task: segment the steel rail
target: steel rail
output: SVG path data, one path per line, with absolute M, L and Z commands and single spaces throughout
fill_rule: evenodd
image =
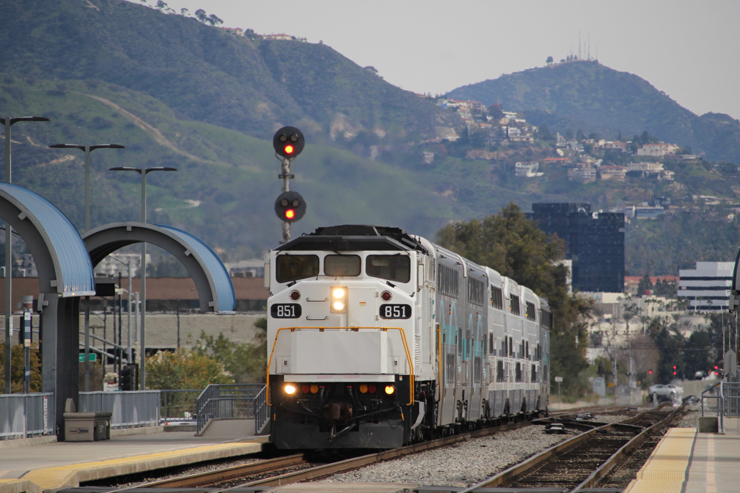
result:
M 684 407 L 683 404 L 662 420 L 646 428 L 624 445 L 608 459 L 585 480 L 580 484 L 568 493 L 574 493 L 586 488 L 595 488 L 614 468 L 626 455 L 631 455 L 632 452 L 641 447 L 653 432 L 661 427 L 669 425 L 678 414 Z
M 451 445 L 473 438 L 479 438 L 536 424 L 526 419 L 521 421 L 464 432 L 434 440 L 428 441 L 347 460 L 272 477 L 241 484 L 235 487 L 284 485 L 322 477 L 359 468 L 364 466 L 405 456 L 424 451 Z M 107 493 L 133 492 L 141 489 L 152 488 L 174 488 L 197 487 L 235 479 L 242 476 L 258 474 L 273 471 L 306 463 L 305 456 L 300 454 L 268 460 L 211 471 L 149 482 L 144 484 L 111 490 L 105 487 Z M 587 410 L 592 411 L 599 410 L 617 412 L 629 409 L 625 407 L 613 408 L 595 406 L 554 412 L 550 415 L 567 415 Z M 227 491 L 234 488 L 223 489 L 212 492 Z
M 317 479 L 339 473 L 345 472 L 381 462 L 398 458 L 428 450 L 444 447 L 470 439 L 492 435 L 499 432 L 508 431 L 532 425 L 533 421 L 526 420 L 465 432 L 434 440 L 422 442 L 395 449 L 389 450 L 374 454 L 370 454 L 329 464 L 301 470 L 271 478 L 266 478 L 241 484 L 232 488 L 217 491 L 213 493 L 244 487 L 265 486 L 279 486 Z M 574 410 L 562 411 L 562 414 L 572 414 Z M 594 406 L 580 409 L 595 410 Z M 618 408 L 613 410 L 623 410 L 627 408 Z
M 306 463 L 303 453 L 278 458 L 266 460 L 248 464 L 233 466 L 221 469 L 149 482 L 143 484 L 112 490 L 105 488 L 106 493 L 115 493 L 132 492 L 143 489 L 152 488 L 177 488 L 194 487 L 217 483 L 252 474 L 258 474 L 273 471 Z
M 458 492 L 459 493 L 472 493 L 477 489 L 486 487 L 490 488 L 499 487 L 505 484 L 510 484 L 531 472 L 551 459 L 562 455 L 586 441 L 609 429 L 623 427 L 631 421 L 635 421 L 648 414 L 652 411 L 647 411 L 620 423 L 611 423 L 585 432 L 553 446 L 535 455 L 524 461 L 478 483 Z M 629 451 L 633 450 L 634 446 L 627 448 L 636 438 L 642 436 L 642 442 L 647 436 L 645 432 L 673 417 L 677 411 L 673 411 L 669 416 L 648 427 L 631 439 L 601 465 L 589 478 L 603 477 L 611 469 L 618 459 L 613 459 L 614 455 L 622 456 Z M 584 486 L 580 486 L 568 491 L 572 493 L 577 491 Z M 602 471 L 605 466 L 609 468 L 603 474 L 596 471 Z
M 473 438 L 477 438 L 494 434 L 499 432 L 512 430 L 532 425 L 531 421 L 522 421 L 494 427 L 485 428 L 407 446 L 367 455 L 293 472 L 270 478 L 266 478 L 241 484 L 232 488 L 211 492 L 218 493 L 238 488 L 258 486 L 279 486 L 317 479 L 339 473 L 345 472 L 377 463 L 398 458 L 428 450 L 444 447 Z

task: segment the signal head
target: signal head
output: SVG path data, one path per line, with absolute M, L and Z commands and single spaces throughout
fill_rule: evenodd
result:
M 306 205 L 305 201 L 299 193 L 290 191 L 282 193 L 275 201 L 274 209 L 279 219 L 290 223 L 301 219 L 306 211 Z
M 284 158 L 291 159 L 299 155 L 302 151 L 305 143 L 305 139 L 301 131 L 294 127 L 289 126 L 282 128 L 275 133 L 273 140 L 273 146 L 277 154 Z

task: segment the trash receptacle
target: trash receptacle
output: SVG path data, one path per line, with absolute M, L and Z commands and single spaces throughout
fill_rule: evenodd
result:
M 64 413 L 65 441 L 97 441 L 110 439 L 110 423 L 112 412 L 71 412 L 69 413 Z

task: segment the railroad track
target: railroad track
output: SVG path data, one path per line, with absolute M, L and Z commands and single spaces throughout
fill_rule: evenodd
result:
M 669 412 L 655 410 L 645 412 L 623 422 L 601 426 L 560 443 L 502 472 L 464 490 L 458 493 L 471 493 L 481 488 L 553 488 L 574 493 L 586 488 L 596 488 L 614 467 L 642 445 L 652 433 L 663 427 L 667 427 L 683 408 Z
M 524 420 L 497 426 L 464 432 L 458 434 L 382 452 L 355 457 L 326 464 L 317 464 L 308 454 L 298 454 L 189 475 L 155 481 L 135 486 L 129 486 L 117 489 L 110 487 L 84 487 L 84 492 L 116 493 L 131 492 L 160 491 L 164 488 L 209 488 L 209 493 L 215 493 L 238 488 L 262 486 L 266 487 L 284 485 L 307 481 L 316 480 L 381 462 L 394 459 L 428 450 L 449 446 L 469 439 L 482 437 L 531 425 L 533 421 Z M 629 408 L 625 407 L 616 408 L 588 407 L 550 413 L 550 417 L 558 419 L 573 417 L 584 411 L 620 414 L 629 412 Z M 68 492 L 75 491 L 82 492 L 83 488 L 64 490 Z

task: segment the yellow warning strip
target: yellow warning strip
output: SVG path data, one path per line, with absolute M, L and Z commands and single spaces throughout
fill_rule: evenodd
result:
M 237 442 L 202 446 L 106 460 L 72 464 L 29 471 L 22 478 L 39 486 L 42 490 L 59 489 L 67 487 L 77 487 L 82 482 L 147 471 L 197 462 L 260 452 L 263 444 L 259 442 Z
M 0 479 L 0 493 L 41 493 L 42 489 L 38 486 L 24 479 Z
M 654 450 L 649 458 L 637 474 L 636 479 L 629 484 L 624 493 L 680 493 L 685 480 L 696 435 L 696 428 L 672 428 L 664 436 Z

